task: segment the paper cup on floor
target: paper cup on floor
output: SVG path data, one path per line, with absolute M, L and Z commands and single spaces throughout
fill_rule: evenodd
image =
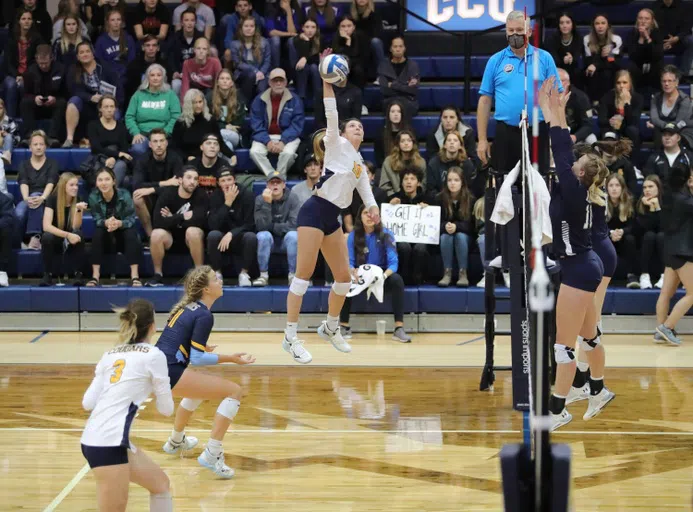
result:
M 384 336 L 386 331 L 386 321 L 384 320 L 377 320 L 376 323 L 376 332 L 378 336 Z

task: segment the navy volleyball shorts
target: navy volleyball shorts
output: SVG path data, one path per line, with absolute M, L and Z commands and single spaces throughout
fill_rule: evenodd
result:
M 611 278 L 614 276 L 618 260 L 616 251 L 612 241 L 608 237 L 601 240 L 593 240 L 593 250 L 601 260 L 603 265 L 603 277 L 607 277 Z
M 170 380 L 170 385 L 171 389 L 173 389 L 183 374 L 186 368 L 185 364 L 179 363 L 173 363 L 168 365 L 169 376 Z
M 127 447 L 120 446 L 110 447 L 99 447 L 89 446 L 82 444 L 81 447 L 83 455 L 92 469 L 97 467 L 127 464 L 128 460 Z
M 312 195 L 303 205 L 298 213 L 297 222 L 297 227 L 312 227 L 321 230 L 325 235 L 329 235 L 340 229 L 339 217 L 341 213 L 341 209 L 331 202 L 316 195 Z
M 561 266 L 561 283 L 574 288 L 590 292 L 595 292 L 600 284 L 604 272 L 604 268 L 601 260 L 593 250 L 572 256 L 565 257 L 560 260 Z

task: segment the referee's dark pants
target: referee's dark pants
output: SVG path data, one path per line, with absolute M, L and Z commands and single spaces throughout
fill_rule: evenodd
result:
M 522 133 L 520 128 L 500 121 L 496 123 L 496 133 L 492 148 L 491 162 L 492 166 L 496 171 L 506 175 L 511 171 L 521 158 L 522 152 Z M 548 172 L 550 161 L 550 153 L 549 127 L 543 120 L 539 125 L 539 155 L 538 160 L 540 173 L 545 174 Z M 530 125 L 528 131 L 530 150 L 530 156 L 532 149 L 532 129 Z M 521 182 L 521 177 L 519 177 L 517 182 L 518 186 Z

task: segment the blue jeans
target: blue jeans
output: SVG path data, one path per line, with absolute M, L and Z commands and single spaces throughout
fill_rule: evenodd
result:
M 15 77 L 7 76 L 4 80 L 3 85 L 5 93 L 5 100 L 7 115 L 13 119 L 17 117 L 18 111 L 18 99 L 23 96 L 23 85 L 18 85 Z
M 282 38 L 279 36 L 273 36 L 269 38 L 271 57 L 271 67 L 272 69 L 276 68 L 280 66 L 281 58 L 281 52 Z
M 122 187 L 127 173 L 128 167 L 126 162 L 122 160 L 117 160 L 113 168 L 114 173 L 116 177 L 116 184 L 118 187 Z
M 144 156 L 149 150 L 149 141 L 147 137 L 143 142 L 138 143 L 134 143 L 131 145 L 130 152 L 134 159 L 137 159 Z
M 485 267 L 486 263 L 485 258 L 485 234 L 480 234 L 477 239 L 477 244 L 479 248 L 480 254 L 480 258 L 483 266 Z
M 15 221 L 15 227 L 16 245 L 20 245 L 25 235 L 29 235 L 40 234 L 42 231 L 42 227 L 44 204 L 35 209 L 30 209 L 26 201 L 21 201 L 16 205 L 14 213 Z M 41 196 L 40 192 L 30 193 L 30 197 L 37 196 Z
M 376 75 L 379 64 L 385 59 L 385 54 L 383 41 L 378 38 L 373 38 L 370 42 L 371 49 L 374 63 L 374 67 L 376 70 Z
M 452 235 L 445 233 L 440 236 L 440 248 L 444 266 L 445 269 L 453 269 L 453 255 L 456 255 L 459 270 L 466 270 L 468 266 L 469 237 L 466 233 L 457 232 Z
M 268 270 L 270 256 L 275 246 L 281 239 L 281 243 L 278 253 L 286 253 L 289 271 L 289 273 L 295 273 L 297 257 L 297 231 L 290 231 L 284 235 L 283 240 L 278 237 L 275 238 L 269 231 L 259 231 L 257 235 L 258 249 L 257 247 L 258 264 L 260 272 L 267 272 Z
M 2 145 L 2 152 L 7 151 L 12 152 L 12 151 L 14 147 L 14 142 L 13 137 L 10 133 L 8 135 L 4 137 Z

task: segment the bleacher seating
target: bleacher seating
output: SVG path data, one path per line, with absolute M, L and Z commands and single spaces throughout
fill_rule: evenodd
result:
M 167 286 L 156 288 L 105 287 L 93 288 L 57 287 L 49 288 L 21 285 L 0 290 L 0 312 L 110 312 L 114 305 L 122 305 L 135 296 L 151 300 L 158 312 L 167 311 L 178 299 L 183 291 L 181 286 Z M 443 289 L 433 286 L 407 287 L 405 291 L 405 311 L 416 313 L 459 313 L 480 314 L 484 312 L 483 289 L 477 288 L 460 289 L 456 288 Z M 244 288 L 226 287 L 224 296 L 214 304 L 213 311 L 228 313 L 265 312 L 285 313 L 287 286 L 270 286 L 265 288 Z M 659 290 L 630 290 L 623 288 L 609 288 L 604 306 L 604 314 L 637 315 L 650 315 L 654 309 Z M 304 297 L 302 311 L 306 313 L 326 313 L 330 287 L 312 286 Z M 391 313 L 390 297 L 386 295 L 384 302 L 380 304 L 373 298 L 368 302 L 362 294 L 354 299 L 352 309 L 354 313 Z M 496 312 L 503 314 L 508 313 L 508 301 L 499 301 Z M 508 288 L 499 288 L 496 295 L 501 297 L 509 293 Z M 684 294 L 680 290 L 672 301 L 676 301 Z

